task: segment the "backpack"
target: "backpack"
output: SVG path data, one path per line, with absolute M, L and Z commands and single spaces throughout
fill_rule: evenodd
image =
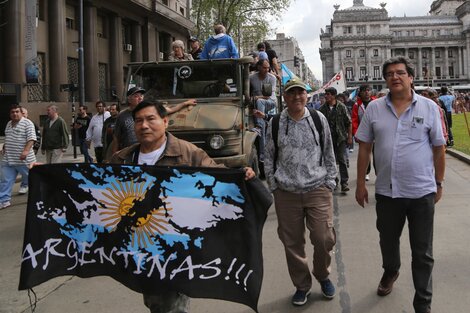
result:
M 274 142 L 274 151 L 273 166 L 275 172 L 276 170 L 276 164 L 278 157 L 278 137 L 280 117 L 280 114 L 276 114 L 272 119 L 272 138 Z M 313 109 L 309 109 L 310 115 L 319 134 L 320 140 L 320 146 L 323 154 L 324 143 L 323 138 L 323 126 L 317 111 Z M 313 136 L 315 137 L 314 131 L 310 126 Z M 320 159 L 320 165 L 322 165 L 322 159 Z

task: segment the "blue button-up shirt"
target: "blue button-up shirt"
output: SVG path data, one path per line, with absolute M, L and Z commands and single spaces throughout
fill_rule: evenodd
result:
M 433 101 L 413 93 L 413 99 L 411 104 L 399 118 L 391 102 L 390 95 L 373 101 L 369 104 L 355 137 L 361 141 L 374 144 L 374 156 L 377 174 L 376 187 L 376 193 L 394 198 L 407 198 L 416 199 L 436 191 L 432 146 L 440 146 L 445 144 L 438 107 Z

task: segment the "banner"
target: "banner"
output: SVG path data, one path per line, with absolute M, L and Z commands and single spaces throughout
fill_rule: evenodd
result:
M 25 1 L 25 36 L 24 40 L 25 54 L 25 67 L 26 83 L 39 83 L 39 70 L 37 62 L 37 49 L 36 26 L 36 1 Z
M 314 95 L 324 93 L 326 88 L 333 87 L 336 89 L 338 94 L 343 92 L 346 91 L 346 79 L 345 79 L 343 71 L 341 70 L 340 72 L 336 73 L 330 81 L 312 94 Z
M 148 166 L 75 164 L 37 165 L 30 170 L 30 183 L 19 290 L 29 289 L 54 277 L 65 275 L 75 275 L 83 278 L 104 275 L 109 276 L 135 291 L 150 294 L 169 289 L 181 292 L 191 297 L 223 299 L 245 304 L 256 311 L 263 275 L 262 242 L 262 229 L 272 197 L 264 197 L 254 190 L 266 190 L 258 179 L 245 182 L 243 170 L 212 168 L 176 168 Z

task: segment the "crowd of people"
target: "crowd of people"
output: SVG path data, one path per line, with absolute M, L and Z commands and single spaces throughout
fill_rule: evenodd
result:
M 259 129 L 262 158 L 267 184 L 274 197 L 279 237 L 284 246 L 289 274 L 296 290 L 292 298 L 292 304 L 299 306 L 307 302 L 314 279 L 318 281 L 323 297 L 331 300 L 335 295 L 335 286 L 329 278 L 332 251 L 336 241 L 333 225 L 333 192 L 340 188 L 343 193 L 349 192 L 348 153 L 353 151 L 354 140 L 358 146 L 357 181 L 355 199 L 361 207 L 370 200 L 366 184 L 371 170 L 371 154 L 376 176 L 375 185 L 376 211 L 383 271 L 377 290 L 378 296 L 386 296 L 391 292 L 400 270 L 400 238 L 405 221 L 408 220 L 412 259 L 413 282 L 416 290 L 413 305 L 416 313 L 431 313 L 433 259 L 432 250 L 434 207 L 441 197 L 445 170 L 445 146 L 453 145 L 452 128 L 452 111 L 457 111 L 457 101 L 462 98 L 468 103 L 466 95 L 451 95 L 445 87 L 441 88 L 440 96 L 432 89 L 426 89 L 420 97 L 413 89 L 414 68 L 406 58 L 398 57 L 387 60 L 382 69 L 389 93 L 374 95 L 369 85 L 359 87 L 356 101 L 352 101 L 347 92 L 338 94 L 336 88 L 329 88 L 315 101 L 308 103 L 307 85 L 297 79 L 292 79 L 283 87 L 283 96 L 286 106 L 278 115 L 268 114 L 275 104 L 276 88 L 280 73 L 275 52 L 263 42 L 253 56 L 258 58 L 250 76 L 251 95 L 254 101 L 255 127 Z M 102 101 L 95 102 L 96 114 L 90 117 L 85 106 L 80 106 L 78 116 L 71 127 L 73 143 L 80 147 L 85 163 L 146 164 L 221 167 L 202 150 L 187 142 L 176 138 L 166 131 L 168 123 L 167 115 L 197 103 L 193 98 L 169 108 L 162 105 L 144 101 L 146 90 L 137 86 L 127 91 L 127 108 L 119 113 L 119 108 L 115 103 L 106 108 Z M 41 133 L 18 104 L 10 108 L 10 118 L 5 131 L 0 189 L 0 208 L 10 207 L 12 188 L 18 174 L 22 175 L 21 193 L 27 193 L 28 166 L 36 162 L 37 150 L 46 155 L 46 163 L 59 163 L 69 144 L 70 136 L 67 123 L 59 116 L 57 105 L 47 106 L 47 117 Z M 225 34 L 224 25 L 215 25 L 213 35 L 202 48 L 197 38 L 190 38 L 191 52 L 186 54 L 183 42 L 178 40 L 173 43 L 170 60 L 184 60 L 238 57 L 238 51 L 231 37 Z M 158 295 L 144 295 L 144 302 L 152 312 L 188 312 L 189 297 L 175 291 L 169 290 Z M 310 269 L 305 250 L 305 233 L 307 229 L 313 249 L 313 269 Z M 246 179 L 252 179 L 255 174 L 251 168 L 245 168 Z M 94 148 L 94 159 L 88 150 Z

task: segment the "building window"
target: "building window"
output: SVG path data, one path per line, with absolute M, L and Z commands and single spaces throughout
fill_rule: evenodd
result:
M 440 58 L 441 57 L 440 52 L 441 51 L 437 50 L 435 52 L 435 58 Z
M 359 56 L 361 57 L 365 57 L 365 50 L 364 49 L 360 49 L 359 52 Z
M 352 27 L 350 26 L 343 26 L 343 34 L 351 34 L 352 32 Z
M 346 79 L 349 80 L 353 80 L 353 68 L 351 67 L 347 67 L 346 70 Z
M 379 55 L 379 50 L 377 49 L 373 49 L 373 55 L 374 57 L 378 57 Z
M 69 58 L 71 57 L 67 58 L 67 82 L 75 84 L 78 84 L 79 80 L 79 63 L 77 58 Z M 69 99 L 68 101 L 72 102 L 72 93 L 69 93 Z
M 396 37 L 401 37 L 402 36 L 402 32 L 401 31 L 397 31 L 396 33 Z
M 439 78 L 441 77 L 441 69 L 440 67 L 436 67 L 435 70 L 435 76 Z
M 381 73 L 380 66 L 374 66 L 373 71 L 374 69 L 374 78 L 378 79 L 379 78 L 381 77 Z
M 182 7 L 180 7 L 180 11 L 181 15 L 185 16 L 185 9 Z
M 427 59 L 427 52 L 428 51 L 424 50 L 422 52 L 422 57 L 423 59 Z
M 413 51 L 409 51 L 408 54 L 409 59 L 414 59 L 414 55 L 415 56 Z
M 66 19 L 65 24 L 66 22 L 66 28 L 75 30 L 76 28 L 76 22 L 75 7 L 74 7 L 70 5 L 66 5 Z
M 360 67 L 360 79 L 364 79 L 365 78 L 367 73 L 366 71 L 366 67 Z
M 131 29 L 130 24 L 126 23 L 128 22 L 123 22 L 122 25 L 122 37 L 123 43 L 124 45 L 131 44 Z
M 357 34 L 366 34 L 366 26 L 364 25 L 358 25 L 360 26 L 356 26 L 356 30 Z
M 448 57 L 451 58 L 453 57 L 453 50 L 449 49 L 448 52 Z
M 449 74 L 450 77 L 454 77 L 454 67 L 453 66 L 449 66 L 448 70 Z
M 97 26 L 96 30 L 97 34 L 97 37 L 102 38 L 107 38 L 107 29 L 106 24 L 107 26 L 106 20 L 106 16 L 100 15 L 98 15 L 97 18 Z
M 351 50 L 346 50 L 346 57 L 349 58 L 351 57 Z
M 108 92 L 107 85 L 107 64 L 103 63 L 99 63 L 98 71 L 99 91 L 100 100 L 105 101 L 109 101 L 111 97 L 110 96 L 110 92 Z
M 413 30 L 409 30 L 411 31 L 407 31 L 407 36 L 410 36 L 408 37 L 412 36 L 411 37 L 415 35 L 415 31 Z
M 46 17 L 46 5 L 45 0 L 37 0 L 37 16 L 39 20 L 44 21 L 45 21 Z
M 46 72 L 45 53 L 37 53 L 36 62 L 37 67 L 38 71 L 38 84 L 27 84 L 28 102 L 45 101 L 50 101 L 49 90 L 49 86 L 44 84 L 46 81 Z
M 162 0 L 162 4 L 163 4 L 167 6 L 169 6 L 169 1 L 167 0 Z
M 422 30 L 422 34 L 423 36 L 427 36 L 428 35 L 428 31 L 426 30 Z

